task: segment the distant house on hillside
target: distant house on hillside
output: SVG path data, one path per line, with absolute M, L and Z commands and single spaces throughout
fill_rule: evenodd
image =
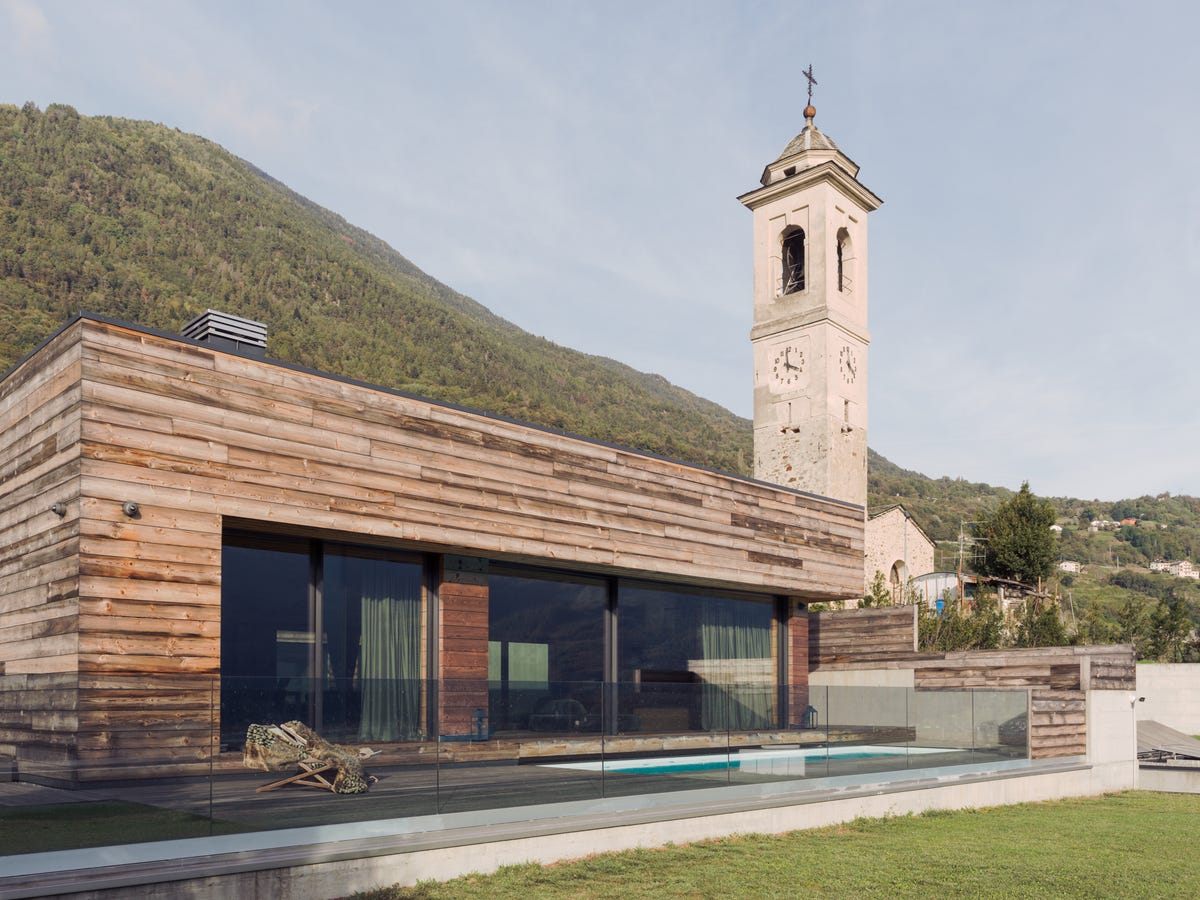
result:
M 1080 573 L 1083 569 L 1082 564 L 1076 561 L 1063 560 L 1063 561 L 1058 562 L 1057 567 L 1058 571 L 1068 573 Z
M 1150 566 L 1152 571 L 1173 575 L 1177 577 L 1196 579 L 1200 579 L 1200 570 L 1189 560 L 1176 560 L 1174 561 L 1160 561 L 1152 562 Z

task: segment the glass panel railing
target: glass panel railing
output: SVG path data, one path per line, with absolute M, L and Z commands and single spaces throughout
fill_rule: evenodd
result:
M 752 687 L 742 690 L 736 684 L 706 685 L 695 679 L 685 679 L 686 673 L 664 673 L 661 679 L 616 684 L 615 734 L 606 739 L 604 763 L 606 795 L 615 797 L 649 793 L 664 793 L 726 786 L 730 781 L 730 723 L 762 724 L 771 712 L 752 708 L 761 698 L 751 697 Z
M 654 683 L 452 680 L 438 682 L 165 676 L 151 681 L 111 679 L 23 693 L 19 702 L 41 734 L 17 748 L 12 767 L 28 807 L 0 810 L 6 833 L 16 835 L 0 855 L 123 843 L 518 808 L 536 818 L 542 805 L 787 782 L 847 776 L 904 777 L 904 770 L 1028 757 L 1025 691 L 917 691 L 900 687 L 810 686 L 780 692 L 757 683 L 663 681 Z M 33 824 L 34 812 L 48 816 L 49 828 Z
M 961 690 L 920 690 L 912 692 L 911 699 L 914 748 L 910 762 L 913 768 L 927 768 L 936 766 L 968 764 L 974 760 L 975 730 L 973 692 Z
M 76 677 L 16 691 L 5 691 L 0 701 L 24 711 L 28 725 L 22 734 L 11 736 L 10 783 L 2 786 L 5 801 L 0 808 L 0 830 L 5 836 L 0 855 L 30 853 L 216 835 L 248 830 L 242 825 L 213 818 L 211 797 L 217 747 L 217 685 L 211 677 L 172 675 L 153 678 L 109 675 Z
M 441 699 L 438 755 L 438 812 L 445 813 L 598 799 L 604 796 L 600 761 L 603 757 L 604 686 L 598 682 L 547 681 L 443 681 L 440 686 Z
M 975 747 L 977 758 L 1016 759 L 1028 757 L 1028 712 L 1029 696 L 1027 691 L 1021 690 L 992 691 L 978 690 L 973 692 L 975 732 Z
M 857 776 L 868 773 L 902 770 L 908 768 L 908 749 L 913 740 L 909 709 L 911 688 L 894 686 L 829 685 L 827 689 L 827 707 L 823 715 L 827 730 L 827 776 Z

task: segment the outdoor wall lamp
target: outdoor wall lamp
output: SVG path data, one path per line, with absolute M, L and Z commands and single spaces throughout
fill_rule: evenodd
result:
M 67 510 L 65 504 L 60 502 L 55 502 L 50 506 L 50 511 L 61 518 L 65 516 Z
M 133 501 L 125 501 L 122 505 L 122 509 L 125 515 L 131 518 L 138 518 L 140 514 L 140 509 L 138 504 Z

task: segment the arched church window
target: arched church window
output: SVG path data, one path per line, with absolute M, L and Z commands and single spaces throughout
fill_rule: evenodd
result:
M 851 292 L 853 288 L 854 260 L 853 251 L 849 233 L 844 227 L 837 230 L 836 239 L 837 288 L 839 292 Z
M 782 294 L 788 294 L 803 290 L 805 286 L 805 235 L 802 229 L 796 228 L 785 233 L 782 240 L 781 252 L 783 269 L 782 274 Z

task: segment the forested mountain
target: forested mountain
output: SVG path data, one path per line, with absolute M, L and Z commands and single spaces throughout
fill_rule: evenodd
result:
M 583 354 L 529 334 L 429 276 L 387 244 L 315 204 L 210 141 L 153 123 L 80 115 L 69 106 L 55 104 L 42 111 L 30 102 L 23 107 L 0 105 L 0 373 L 81 309 L 177 333 L 191 317 L 211 307 L 267 322 L 271 357 L 732 472 L 749 474 L 752 424 L 709 401 L 610 359 Z M 1076 532 L 1063 540 L 1088 561 L 1115 556 L 1126 562 L 1185 555 L 1200 563 L 1200 499 L 1163 497 L 1111 502 L 1051 498 L 1062 517 L 1152 517 L 1169 528 L 1123 531 L 1102 540 Z M 869 496 L 872 510 L 902 501 L 935 540 L 953 540 L 963 522 L 976 521 L 1012 491 L 958 479 L 925 477 L 871 453 Z
M 751 423 L 656 376 L 535 337 L 425 274 L 387 244 L 309 201 L 210 141 L 152 123 L 80 115 L 70 106 L 52 104 L 43 112 L 29 102 L 23 108 L 0 104 L 0 372 L 5 370 L 80 309 L 174 332 L 209 307 L 264 321 L 269 327 L 268 355 L 305 366 L 729 471 L 749 472 Z

